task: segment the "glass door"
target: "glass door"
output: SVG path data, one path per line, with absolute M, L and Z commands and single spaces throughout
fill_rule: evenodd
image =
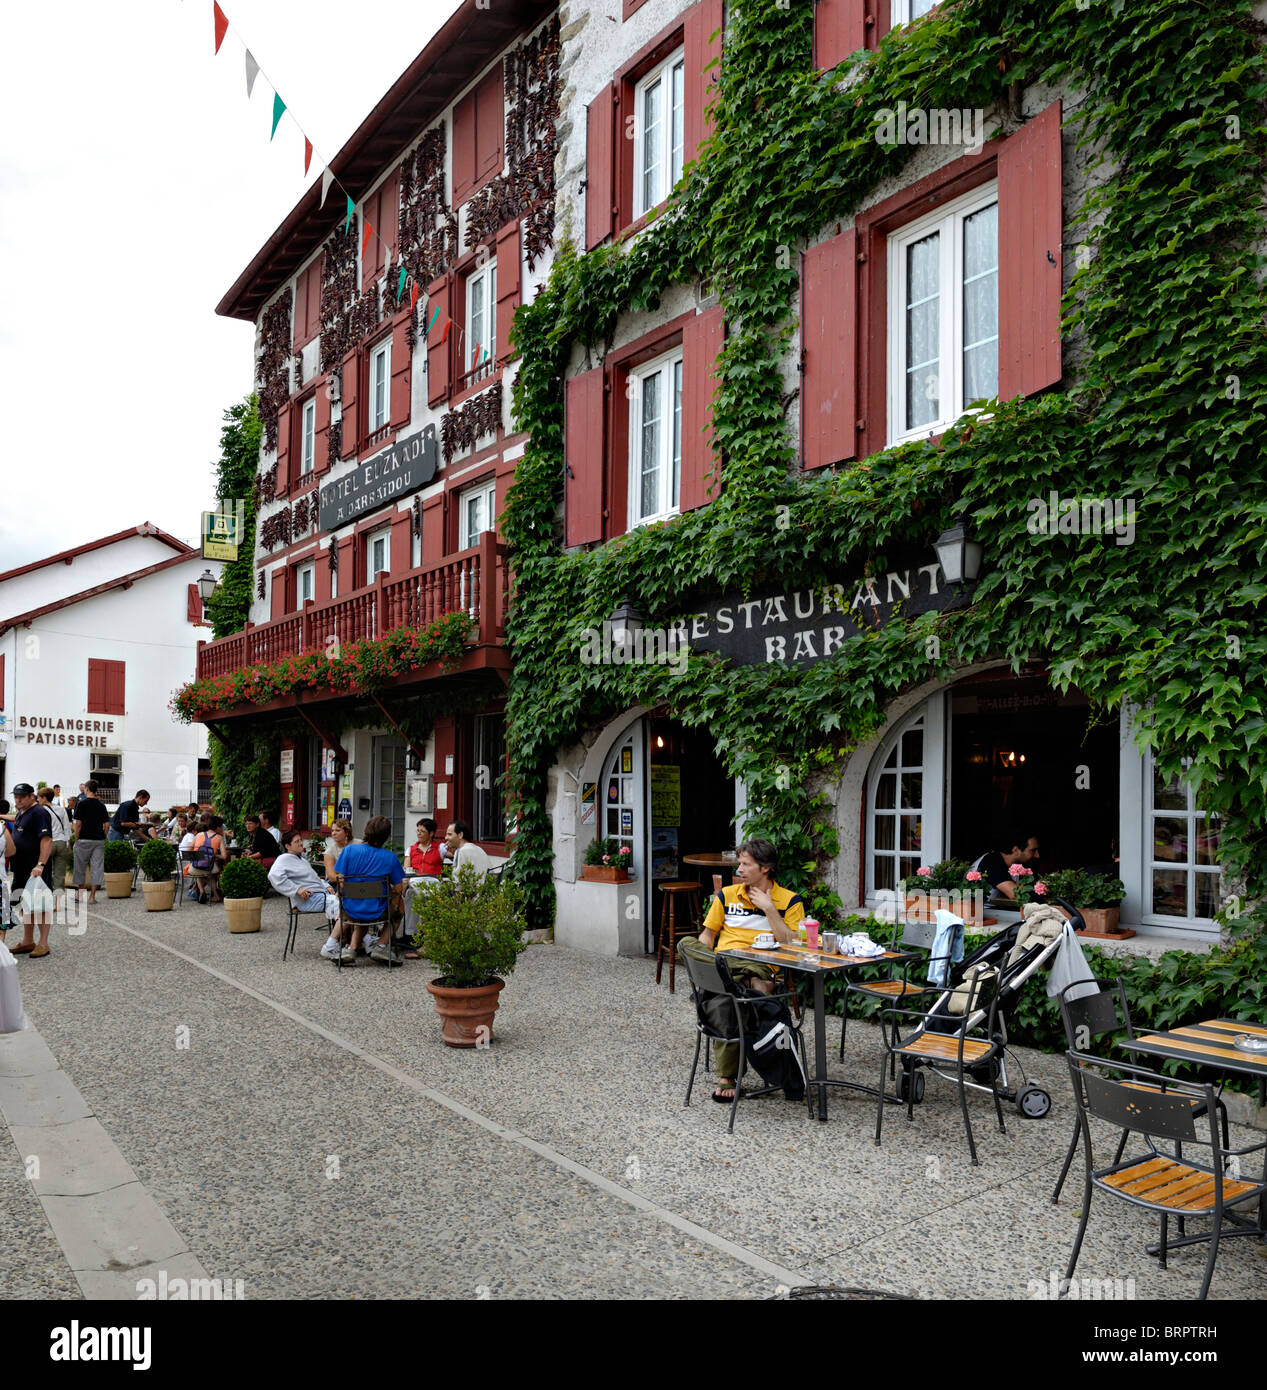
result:
M 392 823 L 391 840 L 401 847 L 407 844 L 405 829 L 406 776 L 405 765 L 405 748 L 401 740 L 384 736 L 375 736 L 373 742 L 374 782 L 374 815 L 387 817 Z

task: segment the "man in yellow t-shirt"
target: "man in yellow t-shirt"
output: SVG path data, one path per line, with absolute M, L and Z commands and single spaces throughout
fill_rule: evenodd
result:
M 795 940 L 795 929 L 807 912 L 800 896 L 774 882 L 779 857 L 772 843 L 762 839 L 750 839 L 739 847 L 734 884 L 713 896 L 698 941 L 708 949 L 721 950 L 750 947 L 759 933 L 770 932 L 779 943 Z M 716 1043 L 714 1060 L 719 1080 L 713 1099 L 725 1104 L 733 1099 L 739 1051 L 737 1043 Z M 727 960 L 730 976 L 768 994 L 773 990 L 774 970 L 754 962 Z

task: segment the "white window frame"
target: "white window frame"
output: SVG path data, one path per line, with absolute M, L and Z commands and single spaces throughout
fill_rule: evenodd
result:
M 379 573 L 389 573 L 391 565 L 391 528 L 387 527 L 367 534 L 365 544 L 367 584 L 373 584 Z M 376 546 L 381 540 L 383 547 L 383 563 L 376 568 L 374 559 Z
M 367 432 L 371 435 L 386 427 L 390 420 L 391 352 L 390 337 L 370 350 L 367 410 Z M 376 396 L 381 385 L 381 408 Z
M 920 813 L 920 850 L 907 852 L 907 857 L 914 859 L 916 868 L 923 864 L 933 865 L 943 859 L 946 828 L 944 809 L 948 796 L 946 756 L 946 723 L 945 692 L 936 692 L 905 717 L 884 738 L 868 769 L 866 787 L 865 866 L 865 902 L 873 908 L 877 903 L 875 865 L 877 854 L 895 860 L 895 891 L 900 894 L 901 869 L 900 830 L 901 811 L 900 800 L 902 771 L 916 771 L 915 765 L 899 767 L 896 772 L 897 800 L 894 807 L 883 811 L 877 811 L 877 788 L 888 758 L 901 739 L 922 722 L 923 742 L 922 762 L 917 766 L 922 778 L 921 807 L 905 809 Z M 895 820 L 893 851 L 877 849 L 876 821 L 878 814 Z
M 963 281 L 961 276 L 964 219 L 998 202 L 998 185 L 996 180 L 893 232 L 888 239 L 887 327 L 889 344 L 887 389 L 888 403 L 887 443 L 891 445 L 938 434 L 966 413 L 963 397 Z M 934 420 L 911 429 L 906 429 L 906 247 L 936 231 L 941 232 L 939 293 L 941 299 L 939 321 L 939 416 Z M 996 306 L 996 343 L 999 318 Z
M 902 27 L 911 23 L 916 19 L 922 17 L 936 7 L 940 0 L 891 0 L 891 29 Z M 915 13 L 917 5 L 923 5 L 919 13 Z
M 302 611 L 304 603 L 310 600 L 315 602 L 315 561 L 297 567 L 296 575 L 296 590 L 298 606 Z
M 677 374 L 684 380 L 683 350 L 679 347 L 629 371 L 628 529 L 676 515 L 679 511 L 683 438 L 680 394 L 675 398 Z M 644 381 L 661 372 L 667 384 L 664 399 L 668 405 L 662 409 L 659 460 L 661 479 L 656 510 L 641 514 L 642 436 L 643 421 Z M 676 437 L 676 459 L 673 457 Z
M 316 405 L 315 398 L 305 402 L 302 408 L 301 435 L 301 455 L 300 476 L 311 475 L 315 465 L 315 417 Z
M 496 296 L 497 290 L 496 259 L 492 258 L 483 266 L 469 275 L 466 281 L 466 316 L 464 354 L 464 375 L 468 375 L 482 364 L 490 373 L 494 368 L 497 349 L 496 338 Z M 475 297 L 473 291 L 478 285 L 481 289 L 484 301 L 480 322 L 476 323 L 473 305 Z M 477 362 L 475 355 L 477 346 L 480 354 Z
M 638 218 L 663 202 L 682 175 L 684 156 L 685 96 L 685 73 L 684 48 L 679 48 L 636 84 L 634 98 L 634 136 L 633 217 Z M 657 146 L 656 180 L 650 195 L 644 190 L 644 177 L 646 172 L 645 129 L 645 98 L 656 85 L 660 86 L 661 110 Z M 678 100 L 674 100 L 676 84 Z
M 496 479 L 492 479 L 463 492 L 459 499 L 460 538 L 459 551 L 475 547 L 479 542 L 479 536 L 488 531 L 496 531 Z M 480 500 L 484 503 L 486 523 L 479 532 L 472 534 L 469 525 L 468 509 L 470 503 L 475 500 Z
M 1140 819 L 1142 839 L 1141 922 L 1153 926 L 1214 932 L 1219 928 L 1213 916 L 1202 916 L 1196 911 L 1198 875 L 1215 878 L 1214 895 L 1221 901 L 1220 879 L 1221 865 L 1200 864 L 1195 855 L 1199 828 L 1208 823 L 1209 813 L 1201 808 L 1190 787 L 1185 784 L 1187 809 L 1169 809 L 1157 807 L 1155 803 L 1155 763 L 1151 748 L 1143 756 L 1143 813 Z M 1171 869 L 1187 873 L 1187 911 L 1185 915 L 1162 914 L 1152 909 L 1153 872 Z M 1183 821 L 1187 826 L 1185 859 L 1167 861 L 1155 857 L 1155 823 L 1157 819 Z

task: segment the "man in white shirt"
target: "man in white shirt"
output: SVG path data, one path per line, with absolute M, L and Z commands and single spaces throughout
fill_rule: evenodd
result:
M 478 845 L 469 841 L 470 828 L 468 824 L 460 819 L 448 824 L 445 840 L 450 852 L 453 874 L 457 874 L 463 865 L 470 864 L 481 877 L 487 873 L 491 866 L 491 862 L 485 851 Z
M 260 823 L 262 828 L 272 835 L 275 841 L 284 849 L 281 832 L 273 823 L 270 813 L 266 812 L 261 812 L 260 817 Z

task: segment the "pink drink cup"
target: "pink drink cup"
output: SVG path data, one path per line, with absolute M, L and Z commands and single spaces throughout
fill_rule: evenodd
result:
M 816 919 L 806 918 L 804 924 L 806 931 L 806 945 L 811 950 L 817 950 L 819 946 L 819 923 Z

